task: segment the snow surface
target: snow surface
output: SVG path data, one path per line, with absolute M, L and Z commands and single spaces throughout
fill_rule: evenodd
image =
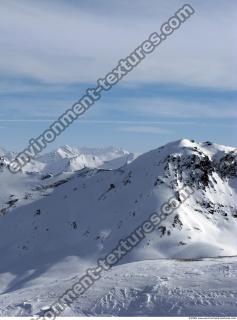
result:
M 83 295 L 74 301 L 72 305 L 65 310 L 61 316 L 185 316 L 236 316 L 237 312 L 237 258 L 220 258 L 192 261 L 162 260 L 135 262 L 118 266 L 103 274 L 102 278 L 97 282 Z M 70 260 L 51 271 L 48 276 L 40 277 L 36 283 L 31 283 L 23 288 L 0 295 L 0 316 L 19 316 L 40 315 L 64 293 L 67 289 L 72 287 L 79 277 L 76 268 L 78 262 Z M 71 267 L 67 268 L 68 263 Z
M 171 197 L 180 198 L 179 190 L 184 186 L 192 187 L 195 192 L 155 231 L 149 235 L 102 280 L 98 282 L 90 294 L 75 304 L 68 314 L 79 315 L 86 314 L 101 315 L 233 315 L 236 310 L 236 258 L 219 258 L 225 256 L 237 256 L 237 205 L 237 152 L 234 148 L 216 145 L 209 142 L 199 143 L 184 139 L 173 142 L 144 154 L 133 160 L 134 156 L 124 151 L 111 148 L 100 151 L 85 148 L 81 150 L 65 146 L 52 153 L 40 157 L 30 164 L 32 168 L 14 175 L 2 164 L 0 175 L 0 257 L 0 315 L 26 315 L 38 313 L 63 290 L 69 288 L 73 280 L 85 267 L 94 263 L 97 258 L 105 256 L 116 246 L 119 240 L 125 238 Z M 178 261 L 169 259 L 202 259 L 207 257 L 217 258 L 198 261 Z M 85 162 L 91 168 L 80 167 Z M 228 278 L 223 270 L 229 270 Z

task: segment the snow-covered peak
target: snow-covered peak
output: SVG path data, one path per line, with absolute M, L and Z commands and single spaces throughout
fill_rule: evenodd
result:
M 79 150 L 68 145 L 65 145 L 61 147 L 56 150 L 56 153 L 60 155 L 63 158 L 71 158 L 76 156 L 80 154 L 80 151 Z
M 66 145 L 63 146 L 55 150 L 38 156 L 36 159 L 41 162 L 46 163 L 54 161 L 60 161 L 61 159 L 70 158 L 77 156 L 81 153 L 77 149 Z
M 225 155 L 230 153 L 232 154 L 236 154 L 237 150 L 236 148 L 232 147 L 225 146 L 213 143 L 208 141 L 199 143 L 193 140 L 184 139 L 180 139 L 166 144 L 145 154 L 141 155 L 141 159 L 146 158 L 146 162 L 147 160 L 156 158 L 158 153 L 161 158 L 165 159 L 167 157 L 171 155 L 175 156 L 182 155 L 182 157 L 187 156 L 191 156 L 196 155 L 202 157 L 208 157 L 208 159 L 215 161 L 221 160 Z
M 4 149 L 0 147 L 0 156 L 4 156 L 6 153 L 5 149 Z
M 79 148 L 75 148 L 68 145 L 64 145 L 56 150 L 36 157 L 34 161 L 27 165 L 23 170 L 29 172 L 36 172 L 44 174 L 60 174 L 64 172 L 71 172 L 79 170 L 85 168 L 83 167 L 94 168 L 115 169 L 133 160 L 137 156 L 124 150 L 112 147 L 104 148 L 89 148 L 85 147 Z
M 4 148 L 0 147 L 0 153 L 1 163 L 5 163 L 6 164 L 10 162 L 15 156 L 15 153 L 10 151 L 5 150 Z

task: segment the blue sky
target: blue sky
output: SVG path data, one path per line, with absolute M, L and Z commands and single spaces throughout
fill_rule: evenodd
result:
M 164 1 L 159 0 L 79 1 L 25 1 L 2 0 L 0 6 L 1 57 L 0 62 L 0 131 L 1 135 L 0 146 L 19 151 L 26 147 L 30 138 L 40 135 L 55 119 L 75 102 L 88 87 L 93 87 L 97 79 L 103 76 L 116 66 L 118 59 L 125 57 L 151 33 L 159 30 L 161 24 L 167 20 L 184 2 L 177 0 Z M 122 147 L 129 150 L 142 152 L 156 147 L 164 143 L 184 137 L 201 141 L 211 140 L 218 143 L 236 146 L 236 103 L 237 99 L 236 40 L 237 2 L 229 0 L 215 1 L 194 0 L 189 2 L 197 12 L 121 82 L 98 101 L 86 114 L 63 133 L 49 148 L 55 148 L 63 144 L 98 147 L 112 145 Z

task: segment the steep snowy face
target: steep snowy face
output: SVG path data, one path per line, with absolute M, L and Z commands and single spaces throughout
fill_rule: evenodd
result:
M 190 186 L 195 192 L 176 212 L 173 218 L 167 220 L 160 228 L 162 240 L 155 245 L 167 256 L 178 257 L 191 257 L 233 254 L 237 253 L 237 243 L 235 235 L 237 230 L 237 206 L 236 202 L 237 172 L 237 149 L 213 144 L 210 142 L 198 143 L 184 139 L 169 144 L 142 156 L 130 165 L 131 167 L 138 164 L 141 171 L 142 163 L 146 163 L 146 167 L 157 167 L 157 174 L 154 183 L 154 189 L 162 191 L 164 187 L 168 187 L 174 193 L 177 200 L 181 200 L 179 189 L 183 186 Z M 179 248 L 177 248 L 177 244 L 173 243 L 173 239 L 177 239 Z M 166 250 L 162 250 L 162 241 Z M 173 250 L 176 246 L 176 251 Z
M 80 151 L 76 148 L 71 147 L 67 145 L 63 146 L 54 151 L 38 156 L 37 159 L 38 161 L 46 163 L 54 161 L 58 161 L 62 159 L 67 159 L 75 157 L 79 155 L 80 155 Z
M 166 145 L 142 155 L 130 163 L 116 170 L 92 169 L 85 168 L 73 174 L 56 179 L 44 180 L 35 193 L 33 192 L 30 199 L 23 199 L 19 196 L 18 201 L 22 206 L 14 209 L 14 204 L 6 210 L 0 220 L 0 252 L 3 262 L 0 272 L 7 272 L 7 268 L 13 268 L 12 272 L 16 272 L 14 265 L 23 261 L 22 271 L 37 269 L 40 262 L 42 272 L 59 261 L 74 256 L 84 260 L 102 257 L 110 252 L 118 243 L 121 239 L 125 239 L 133 232 L 155 211 L 159 214 L 161 206 L 173 196 L 181 205 L 154 231 L 148 235 L 121 262 L 167 257 L 192 258 L 211 256 L 237 255 L 237 205 L 236 149 L 208 143 L 197 143 L 187 140 L 180 140 Z M 180 190 L 184 186 L 189 186 L 194 192 L 181 204 Z M 43 196 L 32 200 L 40 191 Z
M 237 150 L 233 148 L 216 145 L 210 142 L 200 143 L 200 144 L 184 139 L 174 143 L 168 144 L 163 150 L 159 149 L 162 159 L 160 163 L 164 163 L 163 170 L 165 177 L 170 178 L 170 183 L 178 186 L 181 182 L 192 186 L 196 189 L 201 189 L 206 190 L 207 187 L 215 192 L 215 185 L 222 182 L 221 180 L 228 178 L 235 178 L 237 175 Z M 167 150 L 170 151 L 167 155 Z

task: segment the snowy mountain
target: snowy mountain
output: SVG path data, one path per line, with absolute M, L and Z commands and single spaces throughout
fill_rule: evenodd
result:
M 12 152 L 6 151 L 5 149 L 1 148 L 0 149 L 0 165 L 1 163 L 3 164 L 7 163 L 11 160 L 13 159 L 15 154 Z
M 80 148 L 82 149 L 74 148 L 67 145 L 59 148 L 55 151 L 37 157 L 23 169 L 26 172 L 32 172 L 36 173 L 38 172 L 44 175 L 52 174 L 56 175 L 60 174 L 64 172 L 71 172 L 79 170 L 85 168 L 98 168 L 115 169 L 133 160 L 137 156 L 134 154 L 121 149 L 117 149 L 112 147 L 108 148 L 97 149 L 89 148 Z
M 80 170 L 86 167 L 89 168 L 94 168 L 115 169 L 121 167 L 121 166 L 134 160 L 139 154 L 129 153 L 128 151 L 112 147 L 104 148 L 74 148 L 66 145 L 61 147 L 56 150 L 36 157 L 29 163 L 23 168 L 23 172 L 27 173 L 31 173 L 45 175 L 57 175 L 61 174 L 65 172 L 71 172 L 75 171 Z M 2 162 L 7 163 L 14 158 L 17 154 L 13 152 L 9 152 L 1 148 L 0 149 L 0 160 L 2 157 Z
M 97 149 L 91 148 L 74 148 L 67 145 L 45 154 L 40 155 L 33 159 L 14 177 L 6 168 L 9 162 L 17 156 L 17 154 L 13 152 L 9 152 L 3 149 L 0 149 L 0 172 L 2 172 L 0 184 L 8 186 L 3 188 L 0 194 L 0 210 L 5 208 L 4 203 L 6 203 L 9 197 L 14 195 L 16 199 L 32 196 L 32 190 L 39 189 L 50 181 L 52 184 L 61 179 L 67 178 L 75 172 L 84 168 L 91 168 L 114 169 L 118 168 L 134 160 L 138 155 L 124 150 L 115 148 L 113 147 Z
M 0 222 L 0 251 L 1 257 L 0 280 L 3 297 L 13 295 L 15 291 L 27 288 L 27 300 L 32 287 L 37 286 L 46 281 L 48 287 L 53 286 L 56 293 L 57 282 L 56 275 L 60 280 L 62 272 L 64 282 L 71 281 L 71 274 L 75 274 L 78 267 L 90 264 L 112 251 L 121 239 L 125 239 L 154 212 L 159 212 L 160 208 L 171 196 L 180 202 L 180 189 L 186 185 L 195 192 L 183 203 L 153 232 L 147 235 L 119 264 L 163 258 L 194 259 L 237 255 L 237 241 L 236 237 L 237 227 L 237 149 L 213 144 L 209 142 L 199 143 L 185 139 L 173 142 L 144 154 L 130 162 L 128 153 L 109 150 L 107 154 L 118 155 L 118 158 L 109 158 L 97 151 L 91 152 L 83 152 L 67 147 L 61 148 L 54 153 L 37 159 L 41 163 L 47 163 L 48 169 L 50 163 L 70 161 L 71 169 L 78 170 L 77 161 L 88 161 L 94 157 L 94 162 L 101 160 L 101 167 L 105 166 L 107 159 L 113 163 L 123 158 L 121 167 L 111 170 L 93 167 L 70 173 L 62 170 L 60 176 L 43 180 L 36 186 L 37 178 L 23 172 L 19 175 L 12 175 L 4 170 L 0 176 L 1 181 L 7 181 L 11 192 L 8 201 L 3 196 Z M 9 313 L 17 311 L 15 307 L 10 306 Z M 76 161 L 75 168 L 72 161 Z

